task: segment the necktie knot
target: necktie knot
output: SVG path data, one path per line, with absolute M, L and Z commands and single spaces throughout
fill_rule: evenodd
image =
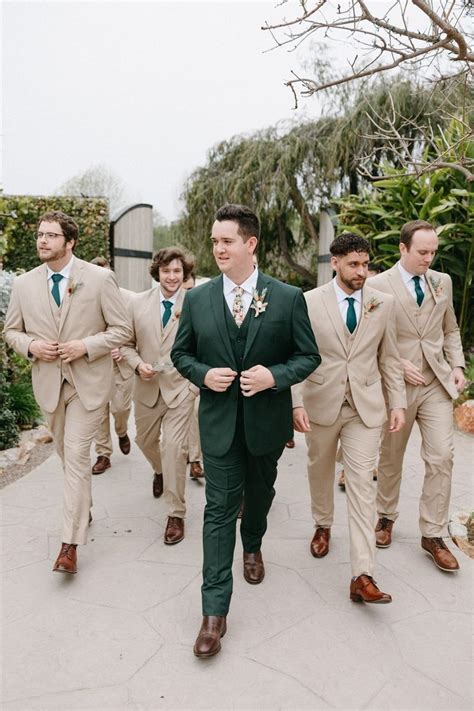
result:
M 52 288 L 51 293 L 58 307 L 60 306 L 61 301 L 59 287 L 59 282 L 65 277 L 59 273 L 54 273 L 51 277 L 53 284 Z
M 165 327 L 169 320 L 171 316 L 171 311 L 173 306 L 173 302 L 165 300 L 163 300 L 162 305 L 163 303 L 164 310 L 162 322 L 163 323 L 163 327 Z
M 347 327 L 351 334 L 353 333 L 357 325 L 357 318 L 354 305 L 355 299 L 354 297 L 346 297 L 346 301 L 348 302 L 348 307 L 346 317 L 346 323 Z
M 413 276 L 413 282 L 414 280 L 416 298 L 418 306 L 421 306 L 422 303 L 424 298 L 424 293 L 420 285 L 420 277 L 416 275 L 417 276 Z

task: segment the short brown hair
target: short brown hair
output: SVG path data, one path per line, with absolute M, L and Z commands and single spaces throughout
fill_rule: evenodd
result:
M 96 257 L 92 259 L 90 263 L 101 267 L 110 269 L 111 267 L 110 263 L 108 259 L 102 256 L 96 256 Z
M 409 251 L 413 236 L 415 232 L 422 229 L 435 231 L 434 226 L 428 222 L 423 220 L 414 220 L 404 224 L 401 229 L 400 242 L 404 244 Z
M 177 247 L 166 247 L 168 248 L 163 248 L 154 254 L 150 268 L 150 274 L 155 281 L 159 281 L 159 268 L 167 265 L 174 260 L 180 260 L 183 268 L 183 281 L 186 281 L 189 277 L 194 268 L 194 259 L 191 255 L 187 254 L 181 249 Z
M 37 229 L 38 229 L 42 221 L 49 222 L 55 222 L 59 223 L 63 232 L 67 242 L 74 240 L 74 247 L 77 243 L 79 235 L 79 229 L 77 224 L 73 219 L 73 218 L 61 211 L 48 211 L 42 214 L 38 220 Z
M 220 222 L 225 221 L 232 221 L 237 223 L 238 227 L 238 233 L 242 238 L 245 243 L 250 237 L 255 236 L 258 241 L 260 234 L 260 224 L 257 215 L 249 208 L 243 205 L 235 204 L 226 204 L 217 210 L 215 216 L 215 220 Z

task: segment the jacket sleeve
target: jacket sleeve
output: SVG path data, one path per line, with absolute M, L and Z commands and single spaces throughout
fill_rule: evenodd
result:
M 192 312 L 189 292 L 185 296 L 181 313 L 178 330 L 174 344 L 171 351 L 171 359 L 178 372 L 184 377 L 201 389 L 204 385 L 204 379 L 211 366 L 204 363 L 199 362 L 196 355 L 197 349 L 196 335 L 192 316 Z
M 291 315 L 292 333 L 292 353 L 286 362 L 268 367 L 274 378 L 277 391 L 289 388 L 293 385 L 302 381 L 318 367 L 321 360 L 308 314 L 306 302 L 302 292 L 298 290 L 295 296 Z
M 11 296 L 5 320 L 3 332 L 4 339 L 10 347 L 18 353 L 26 358 L 31 358 L 31 354 L 29 354 L 29 348 L 31 343 L 34 339 L 25 333 L 25 328 L 21 309 L 18 279 L 18 277 L 13 280 L 13 284 Z
M 390 299 L 390 309 L 383 337 L 379 347 L 378 359 L 379 367 L 385 392 L 388 400 L 388 405 L 389 409 L 400 408 L 407 408 L 404 374 L 398 351 L 396 328 L 396 311 L 395 300 L 388 293 L 385 298 Z
M 449 275 L 445 275 L 447 298 L 448 303 L 443 322 L 443 327 L 444 341 L 443 348 L 446 359 L 452 369 L 456 367 L 465 368 L 465 362 L 459 328 L 453 306 L 452 291 L 452 282 Z

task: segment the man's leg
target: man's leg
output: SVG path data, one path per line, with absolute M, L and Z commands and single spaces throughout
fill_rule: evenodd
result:
M 112 399 L 110 405 L 110 410 L 114 419 L 115 431 L 118 437 L 124 437 L 127 433 L 128 423 L 131 407 L 132 396 L 133 376 L 123 380 L 119 370 L 115 377 L 115 387 Z
M 163 399 L 159 397 L 158 401 L 152 408 L 135 399 L 134 406 L 136 429 L 136 436 L 135 441 L 156 474 L 162 473 L 162 466 L 160 446 L 161 422 L 166 409 Z
M 311 431 L 305 435 L 308 449 L 307 469 L 311 500 L 311 508 L 316 527 L 330 528 L 333 522 L 334 510 L 334 490 L 335 468 L 338 441 L 341 428 L 341 420 L 339 416 L 333 425 L 325 426 L 310 422 Z
M 110 429 L 110 409 L 108 403 L 105 407 L 94 437 L 95 441 L 95 449 L 98 457 L 102 456 L 110 459 L 112 452 L 112 443 Z
M 240 435 L 237 432 L 230 449 L 223 457 L 216 457 L 203 452 L 206 475 L 206 505 L 204 513 L 203 536 L 203 571 L 202 602 L 203 616 L 226 616 L 229 608 L 233 585 L 232 567 L 236 533 L 236 521 L 242 497 L 247 459 L 245 446 Z

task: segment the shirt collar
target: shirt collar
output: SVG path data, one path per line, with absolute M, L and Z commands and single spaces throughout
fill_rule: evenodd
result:
M 47 264 L 47 278 L 50 280 L 53 274 L 61 274 L 64 278 L 69 279 L 70 277 L 71 270 L 73 266 L 74 260 L 74 256 L 71 256 L 71 258 L 64 268 L 58 272 L 53 271 Z
M 181 289 L 181 286 L 171 297 L 167 298 L 162 294 L 161 288 L 159 288 L 160 296 L 160 303 L 161 305 L 164 301 L 168 301 L 174 304 L 175 304 Z
M 258 275 L 258 268 L 255 268 L 250 276 L 240 285 L 243 290 L 244 291 L 252 295 L 253 291 L 257 287 Z M 223 274 L 223 285 L 224 295 L 227 296 L 239 285 L 235 284 L 226 274 Z
M 414 275 L 410 273 L 402 266 L 400 261 L 397 261 L 397 266 L 401 274 L 403 280 L 405 284 L 407 284 L 412 280 L 415 275 Z M 425 284 L 425 275 L 420 275 L 419 277 L 421 282 Z
M 362 299 L 362 290 L 360 289 L 355 291 L 350 295 L 340 288 L 336 281 L 335 276 L 333 279 L 333 283 L 335 291 L 338 304 L 342 302 L 348 298 L 354 298 L 357 302 L 361 303 Z

